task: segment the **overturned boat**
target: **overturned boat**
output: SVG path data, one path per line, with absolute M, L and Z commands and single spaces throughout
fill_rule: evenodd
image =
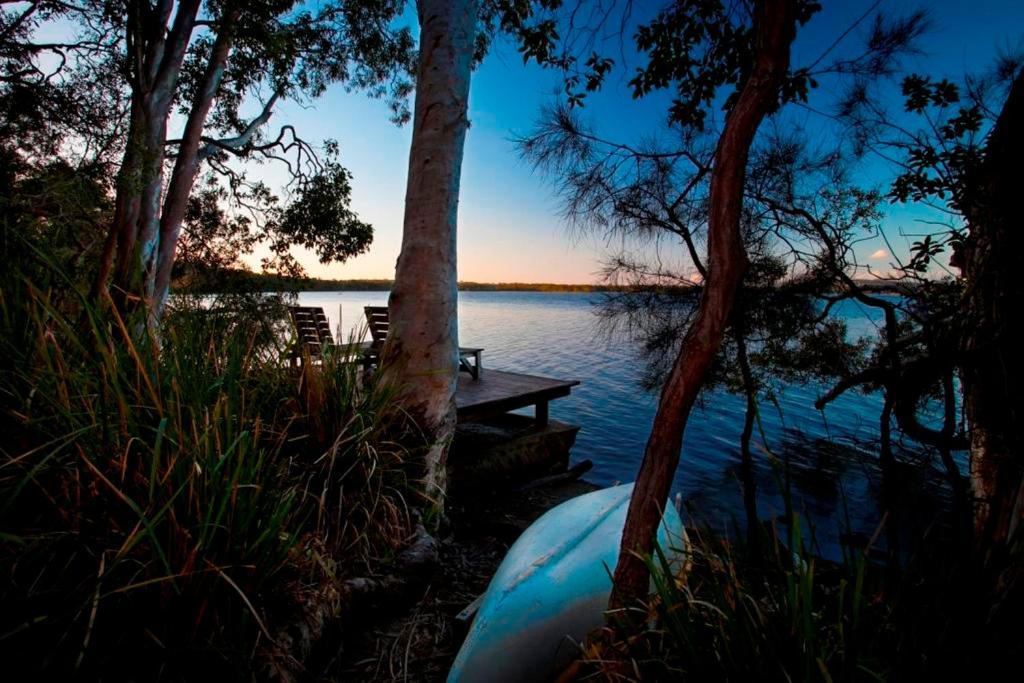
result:
M 626 484 L 581 495 L 550 510 L 529 527 L 512 546 L 491 581 L 466 638 L 448 675 L 449 683 L 549 681 L 573 661 L 586 634 L 602 625 L 633 484 Z M 659 528 L 658 542 L 671 563 L 680 565 L 685 541 L 683 527 L 678 511 L 669 504 Z

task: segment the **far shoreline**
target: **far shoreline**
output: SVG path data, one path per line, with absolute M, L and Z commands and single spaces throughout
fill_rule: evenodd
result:
M 390 291 L 393 283 L 392 279 L 327 279 L 307 277 L 299 278 L 282 277 L 278 275 L 240 270 L 231 270 L 213 275 L 193 275 L 177 278 L 173 286 L 175 293 L 203 295 L 242 291 L 285 292 L 317 292 Z M 457 288 L 461 292 L 519 292 L 564 293 L 603 293 L 626 292 L 638 289 L 630 286 L 574 283 L 535 283 L 513 282 L 484 283 L 471 281 L 460 281 Z M 856 280 L 866 292 L 900 294 L 899 290 L 888 280 Z M 699 284 L 688 287 L 667 285 L 660 288 L 664 292 L 674 291 L 695 293 L 700 290 Z
M 484 283 L 469 281 L 458 283 L 458 291 L 498 291 L 521 292 L 574 292 L 583 293 L 619 291 L 623 288 L 604 285 L 588 284 L 538 283 Z M 327 280 L 312 279 L 296 283 L 298 291 L 307 292 L 381 291 L 390 291 L 392 284 L 391 280 Z
M 177 293 L 202 294 L 212 294 L 240 290 L 274 292 L 286 291 L 299 292 L 389 291 L 393 283 L 392 279 L 347 279 L 291 278 L 270 274 L 239 270 L 230 270 L 214 275 L 192 275 L 176 278 L 173 287 Z M 469 281 L 459 281 L 458 291 L 560 292 L 592 293 L 622 291 L 627 288 L 611 285 L 568 283 L 532 283 L 512 282 L 484 283 Z

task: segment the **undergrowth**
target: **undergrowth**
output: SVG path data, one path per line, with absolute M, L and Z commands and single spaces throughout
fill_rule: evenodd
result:
M 55 677 L 162 679 L 249 678 L 289 617 L 320 585 L 361 573 L 388 559 L 408 537 L 412 524 L 406 501 L 409 422 L 394 406 L 391 389 L 360 377 L 355 366 L 336 356 L 294 367 L 288 362 L 289 328 L 281 301 L 247 297 L 223 302 L 213 310 L 199 302 L 180 301 L 165 319 L 160 339 L 141 344 L 117 315 L 95 309 L 73 285 L 39 288 L 11 277 L 0 290 L 0 600 L 0 648 L 9 669 Z
M 582 679 L 621 681 L 826 681 L 1014 680 L 1007 672 L 1023 631 L 1019 623 L 1020 605 L 999 605 L 979 587 L 984 585 L 960 545 L 937 526 L 912 542 L 912 549 L 900 564 L 887 564 L 871 560 L 871 547 L 845 550 L 838 562 L 821 559 L 798 514 L 789 509 L 782 526 L 762 525 L 755 545 L 740 533 L 734 538 L 706 528 L 691 531 L 686 574 L 674 572 L 660 547 L 648 561 L 653 589 L 650 598 L 589 638 L 583 653 Z

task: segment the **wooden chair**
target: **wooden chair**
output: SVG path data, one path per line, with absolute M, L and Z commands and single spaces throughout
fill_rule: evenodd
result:
M 364 362 L 368 368 L 379 360 L 379 352 L 386 340 L 389 328 L 388 307 L 366 306 L 364 310 L 372 339 L 371 345 L 364 353 Z M 459 347 L 459 369 L 468 373 L 475 379 L 480 379 L 483 371 L 482 360 L 483 348 L 469 347 Z
M 301 359 L 307 357 L 312 360 L 321 358 L 323 354 L 334 348 L 335 344 L 328 320 L 322 307 L 289 306 L 289 313 L 296 331 L 297 341 L 290 356 L 291 364 L 296 367 Z

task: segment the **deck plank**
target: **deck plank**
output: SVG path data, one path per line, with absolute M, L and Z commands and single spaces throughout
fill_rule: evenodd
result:
M 576 380 L 563 380 L 504 371 L 487 369 L 479 381 L 464 373 L 460 373 L 455 399 L 459 422 L 481 419 L 569 395 L 572 388 L 580 383 Z

